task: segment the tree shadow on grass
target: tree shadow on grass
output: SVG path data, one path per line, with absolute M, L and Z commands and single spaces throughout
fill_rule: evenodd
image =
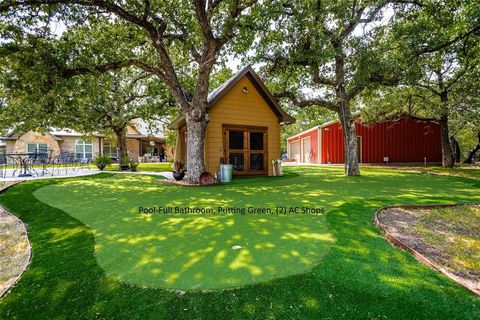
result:
M 328 177 L 316 175 L 322 179 L 315 181 L 297 180 L 298 187 L 289 186 L 288 193 L 305 193 L 303 201 L 325 205 L 327 209 L 326 219 L 336 240 L 335 244 L 311 272 L 268 281 L 234 290 L 226 291 L 180 293 L 129 285 L 106 276 L 94 257 L 94 238 L 92 230 L 62 211 L 45 205 L 32 196 L 34 190 L 52 182 L 38 181 L 16 186 L 0 197 L 2 204 L 29 225 L 29 235 L 33 248 L 33 262 L 20 281 L 0 303 L 0 318 L 41 319 L 74 318 L 143 319 L 147 318 L 174 319 L 210 318 L 215 319 L 281 318 L 302 319 L 340 318 L 441 319 L 475 319 L 479 317 L 480 303 L 478 299 L 456 284 L 415 261 L 410 255 L 389 245 L 378 232 L 372 222 L 374 209 L 384 205 L 408 203 L 443 203 L 479 201 L 478 190 L 480 183 L 470 184 L 460 179 L 433 178 L 426 187 L 411 177 L 395 177 L 385 180 L 366 177 L 357 184 L 349 182 L 335 186 Z M 362 198 L 354 192 L 359 188 L 369 195 Z M 324 188 L 322 192 L 308 191 L 312 186 Z M 355 197 L 344 198 L 352 191 Z M 269 199 L 266 203 L 275 203 L 276 199 Z M 388 192 L 382 188 L 393 188 Z M 251 197 L 250 190 L 245 197 Z
M 125 282 L 143 286 L 185 290 L 230 288 L 307 271 L 317 263 L 334 241 L 329 235 L 323 216 L 302 216 L 266 214 L 198 214 L 170 214 L 160 213 L 147 215 L 136 212 L 137 207 L 169 206 L 190 207 L 221 206 L 225 207 L 237 206 L 242 209 L 269 206 L 274 209 L 274 204 L 251 197 L 251 193 L 272 195 L 276 191 L 271 187 L 256 187 L 254 191 L 250 185 L 235 188 L 230 187 L 219 189 L 215 187 L 195 190 L 156 184 L 147 178 L 135 179 L 122 176 L 114 180 L 84 181 L 39 189 L 35 194 L 37 198 L 79 219 L 93 230 L 96 238 L 95 252 L 97 260 L 107 274 Z M 223 194 L 223 201 L 216 197 Z M 110 205 L 113 198 L 115 205 Z

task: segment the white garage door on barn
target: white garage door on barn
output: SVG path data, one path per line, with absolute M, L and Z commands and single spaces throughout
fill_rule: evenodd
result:
M 302 147 L 303 145 L 302 153 L 303 159 L 302 157 L 302 162 L 305 163 L 309 163 L 311 162 L 310 155 L 310 138 L 305 138 L 303 139 L 302 140 Z
M 301 162 L 301 154 L 300 141 L 301 140 L 289 143 L 290 145 L 290 150 L 289 159 L 294 159 L 298 162 Z

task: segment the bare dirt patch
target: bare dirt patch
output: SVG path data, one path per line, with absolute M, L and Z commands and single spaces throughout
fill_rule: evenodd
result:
M 442 272 L 475 293 L 480 295 L 480 205 L 472 205 L 468 206 L 456 206 L 432 208 L 407 208 L 397 207 L 381 209 L 377 214 L 377 223 L 387 234 L 391 242 L 410 251 L 422 262 Z
M 15 283 L 26 268 L 30 260 L 31 248 L 27 236 L 26 228 L 20 220 L 8 213 L 0 207 L 0 298 L 4 295 L 11 286 Z
M 14 285 L 29 264 L 31 255 L 31 247 L 27 235 L 27 231 L 25 225 L 17 218 L 6 211 L 0 206 L 0 297 L 6 294 L 9 288 Z M 0 192 L 5 189 L 17 183 L 15 182 L 7 182 L 0 185 Z

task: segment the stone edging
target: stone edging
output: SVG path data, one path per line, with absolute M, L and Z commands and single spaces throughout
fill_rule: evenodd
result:
M 386 226 L 379 221 L 378 215 L 381 211 L 391 209 L 397 208 L 404 209 L 427 209 L 442 208 L 455 207 L 467 205 L 479 205 L 479 203 L 466 203 L 462 204 L 436 205 L 406 205 L 386 206 L 379 209 L 375 211 L 374 218 L 374 223 L 380 230 L 383 234 L 387 241 L 393 245 L 409 252 L 415 257 L 417 261 L 443 274 L 476 295 L 480 296 L 480 290 L 467 286 L 460 282 L 458 277 L 448 270 L 434 263 L 430 259 L 395 237 L 387 231 Z
M 19 219 L 6 210 L 0 205 L 0 211 L 2 211 L 16 220 L 18 225 L 20 226 L 22 235 L 24 236 L 27 243 L 28 248 L 28 256 L 25 263 L 22 268 L 20 273 L 15 277 L 11 281 L 10 285 L 0 292 L 0 298 L 4 297 L 10 290 L 19 280 L 30 264 L 32 259 L 32 249 L 31 244 L 28 238 L 28 231 L 26 225 Z M 4 185 L 0 187 L 0 193 L 4 192 L 7 189 L 21 182 L 19 181 L 15 181 L 13 182 L 8 182 Z

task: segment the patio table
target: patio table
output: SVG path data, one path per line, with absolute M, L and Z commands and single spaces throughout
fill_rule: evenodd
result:
M 18 177 L 31 177 L 33 168 L 31 168 L 31 164 L 33 165 L 34 162 L 38 155 L 33 153 L 8 153 L 10 154 L 6 154 L 6 156 L 12 159 L 12 160 L 20 165 L 20 169 Z

